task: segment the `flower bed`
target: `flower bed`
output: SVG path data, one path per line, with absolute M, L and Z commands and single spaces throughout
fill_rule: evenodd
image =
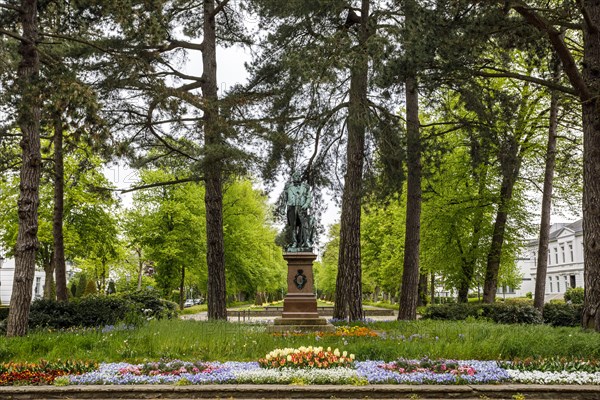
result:
M 97 364 L 93 363 L 73 361 L 66 361 L 50 362 L 42 360 L 38 363 L 0 363 L 0 386 L 13 385 L 37 385 L 52 384 L 59 376 L 81 374 L 97 369 Z
M 375 361 L 355 361 L 354 355 L 338 349 L 308 346 L 307 347 L 275 349 L 256 362 L 203 362 L 173 361 L 147 362 L 142 364 L 108 363 L 99 364 L 68 361 L 64 362 L 16 363 L 0 364 L 0 385 L 91 385 L 173 384 L 179 385 L 218 384 L 224 383 L 233 384 L 251 383 L 256 384 L 350 384 L 355 385 L 378 384 L 483 384 L 506 383 L 563 384 L 600 384 L 600 362 L 593 360 L 563 359 L 528 359 L 509 362 L 431 359 L 414 360 L 401 358 L 393 362 Z
M 318 368 L 323 369 L 341 367 L 351 367 L 355 357 L 353 354 L 348 355 L 346 351 L 340 352 L 339 349 L 332 350 L 329 346 L 326 350 L 321 347 L 310 347 L 301 347 L 297 349 L 287 348 L 274 350 L 258 361 L 260 366 L 264 368 Z

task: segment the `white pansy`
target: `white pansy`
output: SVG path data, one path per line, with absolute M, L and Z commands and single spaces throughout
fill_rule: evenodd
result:
M 509 375 L 514 382 L 538 384 L 600 384 L 600 372 L 593 373 L 585 372 L 578 372 L 560 371 L 554 372 L 532 371 L 525 371 L 511 370 L 507 370 Z

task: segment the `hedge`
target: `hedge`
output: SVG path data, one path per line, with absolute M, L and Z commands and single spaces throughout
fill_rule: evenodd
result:
M 447 320 L 464 320 L 468 318 L 484 319 L 488 319 L 498 323 L 539 323 L 543 322 L 542 316 L 540 312 L 532 306 L 528 304 L 508 303 L 496 303 L 492 304 L 474 303 L 462 303 L 456 304 L 433 305 L 426 308 L 422 316 L 423 319 Z
M 578 326 L 581 324 L 583 307 L 581 304 L 547 303 L 544 308 L 543 317 L 541 313 L 530 304 L 505 302 L 507 303 L 480 304 L 468 303 L 436 305 L 427 306 L 422 316 L 423 319 L 444 320 L 464 320 L 469 318 L 480 319 L 487 319 L 499 323 L 527 323 L 531 324 L 544 323 L 554 326 Z
M 97 327 L 116 324 L 122 322 L 130 324 L 138 324 L 149 319 L 174 318 L 177 314 L 177 304 L 161 299 L 155 291 L 142 291 L 129 294 L 120 294 L 104 296 L 90 296 L 74 299 L 68 302 L 60 302 L 53 300 L 39 299 L 32 303 L 29 319 L 29 328 L 46 328 L 63 329 L 73 327 Z

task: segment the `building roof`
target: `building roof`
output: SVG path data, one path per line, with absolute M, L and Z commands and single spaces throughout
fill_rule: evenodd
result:
M 558 228 L 550 231 L 549 239 L 552 240 L 558 238 L 566 229 L 572 232 L 576 235 L 582 234 L 583 230 L 582 225 L 582 218 L 576 221 L 568 224 L 560 224 Z

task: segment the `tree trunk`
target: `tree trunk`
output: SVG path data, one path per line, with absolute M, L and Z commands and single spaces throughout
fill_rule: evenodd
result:
M 56 278 L 56 297 L 58 301 L 68 301 L 66 275 L 66 270 L 64 248 L 63 219 L 64 219 L 64 174 L 63 151 L 63 123 L 60 115 L 56 115 L 54 123 L 54 195 L 53 230 L 53 239 L 54 249 L 52 265 Z
M 36 46 L 38 38 L 37 15 L 37 0 L 22 0 L 20 5 L 23 36 L 19 46 L 20 61 L 17 72 L 20 95 L 18 114 L 18 122 L 22 135 L 21 145 L 22 153 L 22 162 L 20 174 L 20 194 L 18 204 L 18 213 L 19 225 L 15 253 L 15 271 L 7 327 L 7 336 L 24 336 L 27 331 L 35 267 L 36 251 L 39 245 L 37 237 L 40 175 L 41 168 L 40 131 L 41 105 L 39 82 L 39 56 Z
M 479 246 L 482 233 L 482 228 L 484 213 L 484 193 L 486 182 L 485 178 L 480 177 L 479 192 L 478 191 L 479 197 L 478 208 L 473 219 L 473 229 L 468 249 L 461 261 L 462 275 L 458 290 L 458 303 L 468 303 L 468 293 L 474 278 L 477 259 L 477 250 Z
M 54 279 L 54 269 L 53 262 L 52 261 L 48 262 L 45 262 L 43 266 L 45 277 L 43 296 L 44 299 L 53 300 L 56 298 L 56 287 Z
M 488 254 L 485 275 L 483 299 L 484 303 L 494 303 L 497 289 L 497 283 L 502 251 L 508 215 L 509 204 L 512 199 L 513 190 L 520 168 L 520 162 L 518 154 L 518 145 L 513 137 L 512 141 L 500 156 L 502 165 L 503 175 L 501 184 L 499 204 L 493 231 L 491 243 Z
M 461 262 L 462 275 L 458 287 L 457 303 L 468 303 L 468 294 L 474 274 L 475 266 L 473 260 L 464 259 Z
M 430 304 L 435 304 L 435 275 L 432 271 L 430 282 L 431 280 L 430 293 L 430 297 L 431 299 Z
M 185 285 L 185 266 L 181 265 L 181 276 L 179 290 L 179 302 L 180 310 L 183 310 L 186 296 L 184 283 Z
M 206 152 L 204 169 L 205 173 L 205 197 L 207 244 L 208 285 L 207 290 L 208 314 L 208 319 L 227 319 L 226 304 L 225 260 L 224 253 L 223 221 L 222 162 L 217 147 L 222 141 L 219 124 L 217 84 L 216 39 L 215 4 L 214 0 L 204 0 L 203 43 L 203 80 L 201 88 L 205 105 L 203 112 L 205 147 Z
M 137 285 L 137 291 L 141 290 L 142 286 L 143 269 L 142 248 L 140 247 L 141 248 L 136 248 L 135 250 L 138 256 L 138 266 Z
M 428 302 L 427 296 L 428 282 L 428 274 L 425 272 L 421 272 L 419 279 L 418 292 L 418 306 L 426 306 Z
M 600 98 L 600 29 L 600 2 L 589 0 L 583 0 L 582 5 L 592 26 L 584 23 L 584 44 L 583 77 L 593 97 L 583 103 L 584 159 L 584 167 L 583 216 L 585 294 L 582 326 L 600 331 Z
M 407 127 L 407 195 L 404 264 L 398 320 L 416 320 L 416 309 L 418 301 L 420 230 L 421 200 L 421 176 L 422 172 L 421 157 L 420 128 L 418 98 L 418 86 L 416 77 L 414 75 L 406 79 L 406 105 Z
M 361 11 L 361 24 L 359 28 L 359 41 L 360 53 L 356 55 L 354 63 L 351 67 L 351 75 L 348 117 L 348 140 L 346 154 L 347 158 L 343 192 L 340 228 L 340 241 L 334 312 L 334 318 L 341 319 L 348 318 L 352 321 L 365 319 L 362 304 L 362 278 L 361 263 L 360 230 L 363 169 L 365 146 L 365 134 L 368 121 L 368 68 L 369 56 L 366 44 L 370 34 L 368 25 L 369 5 L 369 0 L 362 0 Z
M 542 203 L 537 259 L 536 280 L 534 296 L 534 307 L 543 312 L 545 298 L 546 277 L 548 260 L 548 250 L 553 187 L 553 182 L 556 159 L 556 149 L 559 103 L 559 95 L 557 91 L 552 91 L 551 95 L 548 138 L 546 153 Z M 555 59 L 554 74 L 554 81 L 558 82 L 560 78 L 560 66 L 559 61 Z

